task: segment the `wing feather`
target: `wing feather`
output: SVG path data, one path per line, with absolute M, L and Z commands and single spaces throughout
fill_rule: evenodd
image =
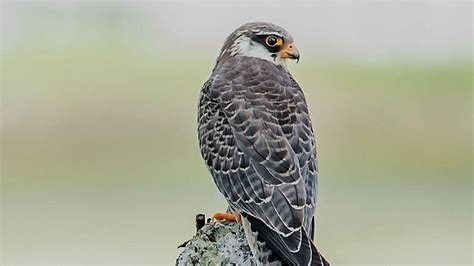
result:
M 306 250 L 311 250 L 310 242 L 302 232 L 313 232 L 314 207 L 317 191 L 314 187 L 317 182 L 317 175 L 315 145 L 311 123 L 302 91 L 289 74 L 283 75 L 273 73 L 275 66 L 264 66 L 248 60 L 220 67 L 202 89 L 199 104 L 199 136 L 201 152 L 219 190 L 226 198 L 232 207 L 260 221 L 274 233 L 273 238 L 279 238 L 278 245 L 286 247 L 292 254 L 301 256 L 301 246 L 305 245 Z

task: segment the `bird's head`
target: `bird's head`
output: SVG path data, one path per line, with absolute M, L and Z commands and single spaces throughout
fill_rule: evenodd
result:
M 242 25 L 228 36 L 223 46 L 219 55 L 218 62 L 230 57 L 234 57 L 241 56 L 258 58 L 269 61 L 278 65 L 286 66 L 286 59 L 292 59 L 299 60 L 300 56 L 299 52 L 295 46 L 291 35 L 284 29 L 274 24 L 262 22 L 255 22 Z

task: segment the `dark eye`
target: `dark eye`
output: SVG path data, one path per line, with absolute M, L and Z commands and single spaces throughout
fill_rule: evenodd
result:
M 275 47 L 278 43 L 278 38 L 275 36 L 268 36 L 265 40 L 266 44 L 270 47 Z

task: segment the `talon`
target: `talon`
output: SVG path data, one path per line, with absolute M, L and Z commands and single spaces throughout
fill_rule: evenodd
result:
M 234 212 L 234 216 L 237 222 L 241 224 L 242 224 L 242 217 L 240 212 L 239 211 L 235 211 L 237 212 Z

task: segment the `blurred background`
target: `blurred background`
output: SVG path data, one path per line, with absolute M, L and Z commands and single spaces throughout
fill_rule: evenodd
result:
M 176 247 L 194 234 L 194 215 L 201 212 L 208 216 L 227 207 L 200 158 L 196 134 L 196 109 L 199 90 L 208 77 L 222 43 L 228 34 L 243 23 L 253 21 L 270 21 L 285 27 L 294 37 L 303 57 L 299 64 L 290 63 L 289 68 L 306 93 L 316 130 L 320 159 L 320 189 L 317 241 L 319 248 L 334 265 L 431 265 L 472 265 L 472 230 L 472 2 L 462 2 L 313 2 L 153 2 L 147 1 L 21 2 L 3 1 L 1 7 L 1 86 L 2 90 L 1 145 L 1 198 L 2 204 L 1 265 L 36 264 L 53 265 L 77 264 L 172 265 L 179 251 Z

